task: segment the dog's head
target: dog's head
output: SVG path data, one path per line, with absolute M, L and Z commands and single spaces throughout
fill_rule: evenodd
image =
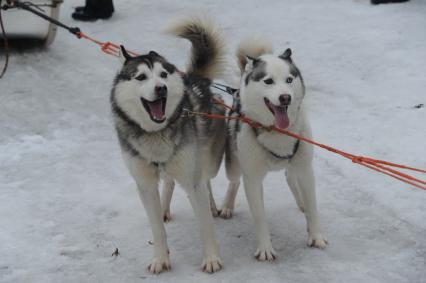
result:
M 123 63 L 123 65 L 116 78 L 114 87 L 113 98 L 116 104 L 134 121 L 140 124 L 143 129 L 149 131 L 155 131 L 164 128 L 167 124 L 167 120 L 172 117 L 184 94 L 184 86 L 183 79 L 176 67 L 168 62 L 165 58 L 153 51 L 151 51 L 147 54 L 135 57 L 130 56 L 125 49 L 121 46 L 120 57 Z
M 246 66 L 242 76 L 241 89 L 242 111 L 247 115 L 263 125 L 273 125 L 284 130 L 295 123 L 304 94 L 304 87 L 303 80 L 299 71 L 291 59 L 291 50 L 288 49 L 278 57 L 270 54 L 265 54 L 255 58 L 248 57 Z

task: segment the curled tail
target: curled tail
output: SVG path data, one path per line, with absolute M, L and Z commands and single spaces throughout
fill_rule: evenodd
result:
M 239 67 L 242 73 L 243 72 L 247 63 L 247 56 L 251 57 L 256 58 L 264 54 L 269 54 L 273 52 L 272 44 L 267 40 L 259 38 L 250 38 L 242 41 L 239 45 L 237 49 L 236 55 Z
M 187 39 L 192 43 L 191 56 L 187 69 L 187 72 L 205 77 L 210 79 L 214 79 L 220 77 L 224 70 L 224 54 L 225 54 L 223 41 L 219 34 L 216 26 L 211 21 L 194 17 L 176 23 L 166 30 L 167 32 L 176 36 Z

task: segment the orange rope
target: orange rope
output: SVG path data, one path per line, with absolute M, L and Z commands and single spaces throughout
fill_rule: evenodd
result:
M 357 156 L 329 146 L 319 143 L 284 129 L 277 128 L 273 126 L 266 127 L 254 121 L 243 115 L 236 117 L 231 117 L 222 115 L 196 112 L 189 112 L 190 114 L 203 116 L 212 119 L 216 119 L 239 120 L 250 125 L 252 128 L 261 128 L 281 133 L 322 148 L 351 160 L 353 162 L 389 176 L 426 191 L 426 182 L 422 180 L 413 177 L 409 175 L 390 168 L 392 167 L 415 171 L 422 173 L 426 173 L 426 170 L 416 168 L 381 160 L 379 160 L 368 157 Z M 91 37 L 90 37 L 82 32 L 77 32 L 76 37 L 86 39 L 100 46 L 102 52 L 112 56 L 119 57 L 120 48 L 119 45 L 109 42 L 102 42 Z M 223 102 L 215 99 L 213 103 L 221 105 L 230 110 L 234 109 Z M 140 54 L 130 51 L 126 51 L 133 56 L 137 56 Z
M 400 172 L 389 167 L 388 166 L 409 170 L 426 173 L 426 170 L 380 160 L 367 157 L 357 156 L 343 151 L 317 142 L 294 133 L 287 130 L 281 129 L 274 126 L 266 127 L 241 114 L 240 116 L 230 116 L 232 117 L 217 114 L 213 114 L 198 112 L 189 112 L 190 114 L 203 116 L 212 119 L 216 119 L 239 120 L 250 125 L 252 128 L 261 128 L 278 132 L 317 146 L 342 156 L 349 159 L 353 162 L 389 176 L 426 191 L 426 182 L 404 173 Z M 226 108 L 232 110 L 233 108 L 227 105 L 222 101 L 214 99 L 214 103 L 221 105 Z
M 76 35 L 79 38 L 83 38 L 88 40 L 100 46 L 101 47 L 101 51 L 109 55 L 116 56 L 114 57 L 119 57 L 120 48 L 119 45 L 113 43 L 108 41 L 106 42 L 102 42 L 91 37 L 90 37 L 82 32 L 77 32 Z M 134 56 L 140 55 L 136 53 L 131 51 L 126 51 L 130 54 Z

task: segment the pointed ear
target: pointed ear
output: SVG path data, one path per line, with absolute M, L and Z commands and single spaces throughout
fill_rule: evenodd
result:
M 160 55 L 158 53 L 154 51 L 150 51 L 149 54 L 151 56 L 153 56 L 156 57 Z
M 250 56 L 246 55 L 246 64 L 245 69 L 248 70 L 253 68 L 260 60 L 258 58 L 254 58 Z
M 247 60 L 248 64 L 249 62 L 253 63 L 259 59 L 257 59 L 252 57 L 248 55 L 246 55 Z
M 279 57 L 285 60 L 289 60 L 292 54 L 292 52 L 290 48 L 287 48 Z
M 121 46 L 120 44 L 120 48 L 119 57 L 123 64 L 128 60 L 131 58 L 132 58 L 128 53 L 122 44 Z

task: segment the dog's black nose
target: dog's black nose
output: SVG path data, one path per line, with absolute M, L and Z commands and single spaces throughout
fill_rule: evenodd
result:
M 289 105 L 291 102 L 291 96 L 288 94 L 284 94 L 279 96 L 279 100 L 281 105 Z
M 167 86 L 165 85 L 159 85 L 155 87 L 155 92 L 158 96 L 163 97 L 167 95 Z

